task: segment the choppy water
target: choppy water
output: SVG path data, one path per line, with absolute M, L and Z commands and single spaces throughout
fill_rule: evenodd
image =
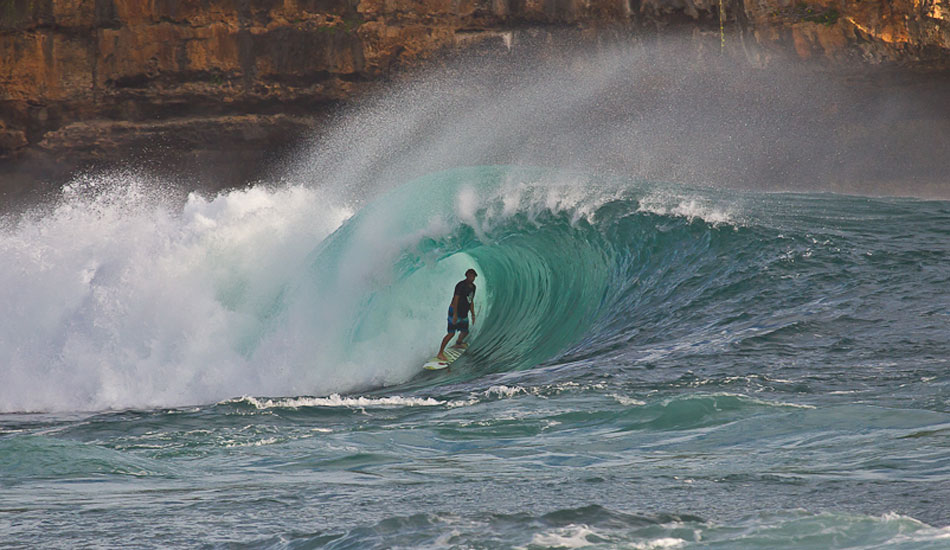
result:
M 2 235 L 0 347 L 0 544 L 7 547 L 406 548 L 950 548 L 950 204 L 936 201 L 722 191 L 585 176 L 563 171 L 486 167 L 441 172 L 412 181 L 357 208 L 338 205 L 317 190 L 301 187 L 236 191 L 211 200 L 193 196 L 183 208 L 143 199 L 135 185 L 91 196 L 74 189 L 56 210 L 8 224 Z M 448 372 L 420 373 L 419 366 L 439 343 L 450 289 L 470 265 L 479 271 L 478 318 L 469 350 Z

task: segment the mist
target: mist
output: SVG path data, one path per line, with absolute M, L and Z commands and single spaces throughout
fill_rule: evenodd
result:
M 772 191 L 828 191 L 859 194 L 950 198 L 945 175 L 950 167 L 950 116 L 945 101 L 946 77 L 871 66 L 846 68 L 747 51 L 743 57 L 724 55 L 693 37 L 670 36 L 645 42 L 578 41 L 576 35 L 552 42 L 550 33 L 537 38 L 521 32 L 510 49 L 488 48 L 443 56 L 416 70 L 408 71 L 336 116 L 328 131 L 319 132 L 283 165 L 279 180 L 345 189 L 357 196 L 371 195 L 374 188 L 387 188 L 430 172 L 470 165 L 526 165 L 565 168 L 648 180 Z

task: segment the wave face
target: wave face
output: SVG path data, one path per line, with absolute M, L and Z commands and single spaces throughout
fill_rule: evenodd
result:
M 481 272 L 475 335 L 479 343 L 456 370 L 461 373 L 517 370 L 551 359 L 586 336 L 593 343 L 624 330 L 610 315 L 624 316 L 616 301 L 636 290 L 628 281 L 640 260 L 630 253 L 641 243 L 620 241 L 626 231 L 642 231 L 653 214 L 638 212 L 637 187 L 593 182 L 574 174 L 496 167 L 448 171 L 410 182 L 357 211 L 334 205 L 321 192 L 301 187 L 233 192 L 208 200 L 193 194 L 182 208 L 145 193 L 150 183 L 125 175 L 76 183 L 54 211 L 25 217 L 5 230 L 1 246 L 7 258 L 2 297 L 5 309 L 19 314 L 5 317 L 3 353 L 11 375 L 0 393 L 0 409 L 7 411 L 67 410 L 167 406 L 213 402 L 233 396 L 327 394 L 403 383 L 415 376 L 440 341 L 452 285 L 469 266 Z

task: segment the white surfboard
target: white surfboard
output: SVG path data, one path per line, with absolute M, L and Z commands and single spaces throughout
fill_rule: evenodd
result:
M 434 357 L 429 360 L 423 365 L 423 369 L 428 370 L 438 370 L 447 368 L 456 360 L 460 357 L 465 350 L 463 349 L 450 347 L 445 349 L 444 353 L 448 361 L 444 361 Z

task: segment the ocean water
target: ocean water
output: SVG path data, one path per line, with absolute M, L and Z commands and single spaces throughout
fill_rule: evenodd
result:
M 0 546 L 7 548 L 118 548 L 799 549 L 948 549 L 950 540 L 950 202 L 913 199 L 721 190 L 542 167 L 480 166 L 431 172 L 355 202 L 317 185 L 257 186 L 208 198 L 193 194 L 183 203 L 150 196 L 151 182 L 129 173 L 77 180 L 55 207 L 3 221 L 0 248 Z M 471 347 L 449 371 L 423 372 L 419 367 L 438 348 L 452 286 L 469 266 L 480 272 Z

